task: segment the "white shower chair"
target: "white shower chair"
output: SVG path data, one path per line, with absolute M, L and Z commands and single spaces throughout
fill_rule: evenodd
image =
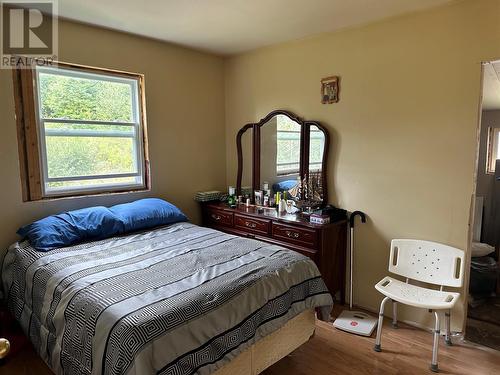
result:
M 428 309 L 435 314 L 435 324 L 431 368 L 433 372 L 438 372 L 438 351 L 440 328 L 440 318 L 438 312 L 444 310 L 445 312 L 446 328 L 445 341 L 447 345 L 451 345 L 450 326 L 451 310 L 459 298 L 461 293 L 448 292 L 443 290 L 443 286 L 456 287 L 462 287 L 464 268 L 464 254 L 462 250 L 438 243 L 428 241 L 405 239 L 393 239 L 391 245 L 389 263 L 389 271 L 407 279 L 403 281 L 387 276 L 374 286 L 377 290 L 386 296 L 381 302 L 375 347 L 374 351 L 381 352 L 381 337 L 384 313 L 384 307 L 389 298 L 393 303 L 393 326 L 397 329 L 397 303 Z M 410 284 L 411 279 L 440 286 L 439 290 L 426 288 Z

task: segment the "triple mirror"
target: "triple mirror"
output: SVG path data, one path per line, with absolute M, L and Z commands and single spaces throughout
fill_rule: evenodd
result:
M 237 134 L 238 165 L 237 186 L 237 195 L 249 193 L 253 203 L 255 190 L 270 190 L 272 194 L 285 191 L 288 198 L 315 207 L 325 205 L 328 200 L 326 166 L 329 142 L 329 136 L 327 130 L 319 122 L 302 120 L 289 111 L 277 110 L 270 113 L 258 122 L 245 125 Z

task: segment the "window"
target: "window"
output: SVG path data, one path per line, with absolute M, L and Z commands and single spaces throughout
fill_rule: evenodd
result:
M 325 142 L 325 136 L 323 132 L 317 126 L 313 125 L 310 128 L 310 139 L 309 162 L 309 172 L 316 172 L 321 171 L 322 167 L 323 157 Z
M 491 174 L 495 174 L 495 168 L 496 160 L 500 158 L 500 144 L 499 140 L 500 132 L 500 128 L 494 128 L 490 127 L 488 130 L 487 156 L 487 161 L 486 172 Z
M 286 175 L 299 173 L 300 163 L 300 148 L 301 126 L 284 115 L 277 115 L 277 161 L 276 165 L 277 175 Z
M 16 95 L 22 175 L 25 201 L 61 196 L 90 194 L 149 189 L 146 132 L 145 126 L 143 75 L 59 63 L 56 67 L 39 67 L 15 71 Z

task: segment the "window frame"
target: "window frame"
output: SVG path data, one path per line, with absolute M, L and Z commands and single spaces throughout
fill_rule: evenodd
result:
M 325 147 L 325 141 L 324 132 L 316 126 L 316 130 L 314 130 L 310 128 L 309 131 L 309 160 L 308 171 L 313 173 L 317 172 L 321 172 L 322 168 L 323 160 L 323 155 Z M 314 139 L 318 139 L 322 140 L 321 155 L 320 160 L 316 162 L 312 162 L 311 159 L 311 140 L 313 140 Z M 311 168 L 311 164 L 312 165 L 318 166 L 315 168 Z
M 279 144 L 278 142 L 283 140 L 298 141 L 300 142 L 302 130 L 300 129 L 296 131 L 294 130 L 278 130 L 277 128 L 276 135 L 276 172 L 277 176 L 290 176 L 298 174 L 300 171 L 300 157 L 298 162 L 292 162 L 280 163 L 277 161 L 277 157 Z M 284 139 L 280 138 L 280 134 L 289 134 L 298 135 L 297 139 Z M 279 170 L 280 165 L 281 166 L 294 165 L 298 164 L 298 168 L 291 168 Z
M 34 201 L 44 199 L 142 191 L 150 190 L 150 175 L 145 102 L 144 75 L 140 74 L 62 62 L 58 62 L 50 67 L 35 67 L 13 69 L 14 92 L 18 133 L 19 154 L 23 195 L 23 201 Z M 49 178 L 47 164 L 45 122 L 80 124 L 123 125 L 133 128 L 134 134 L 133 138 L 134 158 L 136 162 L 136 172 L 132 173 L 108 175 L 75 176 L 60 178 Z M 121 122 L 93 120 L 53 119 L 41 118 L 41 100 L 38 94 L 39 73 L 55 69 L 62 75 L 77 77 L 85 76 L 108 81 L 126 82 L 132 85 L 132 122 Z M 129 177 L 141 177 L 141 184 L 117 184 L 80 186 L 76 188 L 68 189 L 46 188 L 46 184 L 58 180 L 70 181 L 75 180 L 89 180 L 106 178 Z
M 486 174 L 495 174 L 496 164 L 496 157 L 494 156 L 495 150 L 498 150 L 500 135 L 500 127 L 488 127 L 487 146 L 486 169 Z

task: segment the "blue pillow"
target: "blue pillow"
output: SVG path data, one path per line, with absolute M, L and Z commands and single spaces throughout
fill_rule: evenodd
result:
M 155 198 L 146 198 L 129 203 L 116 205 L 110 208 L 110 211 L 123 223 L 125 232 L 135 231 L 188 220 L 181 210 L 172 204 L 161 199 Z
M 297 185 L 297 181 L 296 179 L 294 180 L 286 180 L 279 182 L 275 183 L 272 187 L 274 192 L 280 192 L 287 191 L 296 186 Z
M 90 240 L 98 240 L 125 233 L 183 221 L 187 221 L 187 217 L 175 206 L 163 200 L 154 198 L 148 198 L 129 203 L 117 205 L 110 208 L 99 206 L 81 209 L 50 216 L 23 227 L 16 232 L 21 236 L 27 238 L 33 247 L 39 251 L 46 251 Z
M 66 212 L 60 214 L 49 216 L 26 226 L 20 228 L 17 232 L 20 236 L 28 238 L 32 246 L 37 250 L 42 251 L 46 251 L 70 245 L 87 240 L 94 239 L 101 239 L 113 234 L 122 233 L 124 228 L 123 223 L 116 218 L 107 207 L 98 206 Z

